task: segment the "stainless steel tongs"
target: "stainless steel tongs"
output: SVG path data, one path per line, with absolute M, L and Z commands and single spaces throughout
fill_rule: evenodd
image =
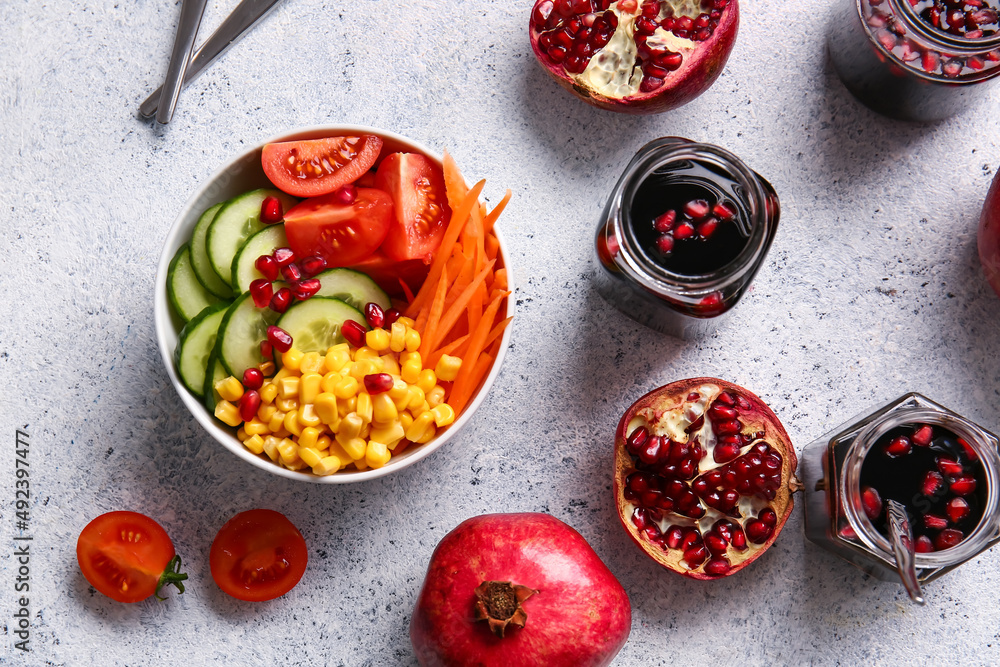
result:
M 150 95 L 139 107 L 140 114 L 144 117 L 156 116 L 157 123 L 168 123 L 171 119 L 181 88 L 194 79 L 232 46 L 276 5 L 280 0 L 243 0 L 193 55 L 191 55 L 207 0 L 183 0 L 181 14 L 170 62 L 164 84 Z

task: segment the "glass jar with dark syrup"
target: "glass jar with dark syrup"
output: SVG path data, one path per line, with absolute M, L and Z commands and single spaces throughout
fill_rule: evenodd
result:
M 712 331 L 722 316 L 741 300 L 765 258 L 777 228 L 780 208 L 777 196 L 770 184 L 736 157 L 720 147 L 669 136 L 646 144 L 629 163 L 608 200 L 596 237 L 595 285 L 600 295 L 631 318 L 658 331 L 684 338 L 693 338 Z

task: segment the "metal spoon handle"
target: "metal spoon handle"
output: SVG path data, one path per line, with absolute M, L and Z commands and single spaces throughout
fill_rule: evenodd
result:
M 887 499 L 887 511 L 890 541 L 893 547 L 898 570 L 904 587 L 912 600 L 916 603 L 921 605 L 925 604 L 915 568 L 914 539 L 905 508 L 895 500 Z
M 190 60 L 184 75 L 184 85 L 190 83 L 223 54 L 277 5 L 280 0 L 243 0 L 239 4 L 199 48 Z M 148 118 L 156 114 L 163 89 L 161 85 L 139 106 L 139 111 L 142 116 Z
M 187 67 L 204 11 L 207 0 L 183 0 L 181 12 L 174 44 L 165 80 L 163 85 L 156 117 L 157 122 L 165 124 L 171 120 L 184 78 Z

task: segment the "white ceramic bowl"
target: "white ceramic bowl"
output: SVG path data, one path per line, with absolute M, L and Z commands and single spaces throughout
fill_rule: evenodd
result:
M 220 444 L 244 461 L 277 475 L 296 480 L 329 484 L 356 482 L 377 478 L 409 466 L 428 456 L 453 438 L 469 422 L 495 381 L 510 341 L 511 326 L 504 332 L 499 352 L 492 368 L 468 406 L 454 423 L 431 441 L 423 445 L 412 445 L 401 455 L 392 457 L 388 464 L 379 469 L 340 471 L 332 475 L 318 476 L 308 471 L 291 471 L 273 462 L 264 455 L 253 455 L 236 437 L 234 431 L 210 414 L 200 399 L 190 393 L 179 379 L 173 360 L 182 323 L 169 306 L 166 285 L 168 266 L 177 249 L 188 240 L 201 213 L 210 206 L 252 189 L 271 186 L 261 167 L 260 161 L 262 146 L 267 143 L 349 134 L 375 134 L 384 140 L 382 155 L 397 151 L 420 152 L 441 164 L 441 156 L 421 145 L 397 134 L 362 126 L 315 126 L 296 130 L 281 135 L 250 149 L 221 166 L 187 202 L 168 232 L 157 268 L 154 301 L 155 328 L 160 352 L 171 382 L 189 411 L 202 427 Z M 500 246 L 499 253 L 503 266 L 507 268 L 509 284 L 514 285 L 510 275 L 510 263 L 501 233 L 496 231 Z M 507 298 L 506 317 L 514 314 L 514 299 Z

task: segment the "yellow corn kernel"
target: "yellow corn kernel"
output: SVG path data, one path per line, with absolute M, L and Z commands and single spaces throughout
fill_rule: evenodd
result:
M 250 436 L 246 433 L 245 429 L 241 427 L 238 430 L 236 435 L 239 441 L 242 442 L 246 440 Z
M 393 387 L 386 392 L 393 402 L 398 410 L 404 410 L 409 400 L 409 386 L 405 381 L 400 378 L 396 378 L 393 383 Z
M 245 423 L 243 428 L 248 436 L 261 435 L 266 435 L 270 433 L 270 430 L 267 423 L 256 417 L 250 421 Z
M 287 464 L 281 461 L 281 465 L 286 468 L 294 471 L 303 470 L 309 467 L 298 457 L 293 463 Z
M 344 448 L 335 439 L 330 442 L 328 449 L 331 456 L 336 456 L 341 462 L 341 467 L 345 467 L 350 464 L 353 460 Z
M 421 442 L 421 438 L 423 438 L 428 430 L 433 428 L 434 414 L 428 411 L 425 411 L 414 419 L 413 423 L 405 431 L 406 438 L 414 442 Z
M 279 457 L 277 446 L 281 441 L 281 438 L 271 435 L 273 436 L 266 436 L 263 440 L 263 448 L 264 452 L 272 461 L 276 461 Z
M 274 361 L 268 360 L 261 363 L 258 367 L 262 374 L 266 378 L 270 377 L 276 372 L 276 367 Z
M 294 347 L 281 354 L 282 366 L 290 371 L 298 371 L 302 360 L 305 355 Z
M 397 419 L 386 425 L 382 426 L 373 427 L 369 434 L 370 439 L 385 443 L 391 450 L 399 441 L 405 437 L 405 431 L 400 420 Z
M 318 464 L 322 458 L 317 450 L 310 447 L 304 447 L 300 445 L 298 451 L 298 455 L 302 461 L 306 463 L 310 468 Z
M 390 339 L 390 333 L 381 328 L 376 328 L 366 332 L 366 346 L 377 352 L 380 352 L 389 349 Z
M 426 400 L 419 406 L 415 407 L 410 406 L 409 411 L 414 418 L 430 410 L 430 406 Z
M 297 372 L 290 369 L 286 367 L 283 367 L 277 371 L 271 380 L 275 385 L 280 384 L 280 381 L 284 378 L 297 375 Z
M 442 403 L 428 411 L 433 415 L 434 421 L 437 427 L 441 427 L 446 426 L 454 422 L 456 415 L 454 410 L 448 403 Z
M 275 402 L 275 406 L 279 411 L 286 412 L 297 409 L 299 404 L 297 398 L 287 398 L 289 399 L 278 398 Z
M 347 399 L 338 399 L 338 412 L 342 417 L 350 413 L 355 412 L 355 410 L 357 399 L 355 395 Z
M 390 460 L 391 456 L 386 444 L 373 440 L 369 440 L 366 450 L 365 459 L 368 466 L 372 468 L 379 468 L 385 465 Z
M 240 400 L 244 392 L 242 384 L 234 377 L 230 376 L 215 383 L 215 389 L 219 394 L 222 399 L 234 403 Z
M 395 421 L 398 417 L 398 411 L 392 399 L 384 392 L 372 397 L 372 421 L 381 424 L 385 424 Z
M 298 436 L 297 443 L 300 448 L 307 448 L 318 449 L 317 445 L 320 432 L 319 428 L 311 427 L 304 427 L 300 435 Z
M 378 372 L 378 367 L 373 359 L 363 359 L 355 361 L 350 370 L 350 376 L 360 382 L 362 381 L 365 375 L 373 374 Z
M 314 404 L 314 408 L 321 421 L 330 426 L 332 430 L 336 430 L 340 423 L 340 417 L 337 410 L 337 400 L 335 394 L 325 392 L 318 395 Z
M 434 370 L 430 369 L 423 369 L 420 373 L 416 384 L 426 393 L 432 390 L 437 384 L 437 376 Z
M 297 421 L 304 427 L 322 428 L 322 421 L 316 412 L 314 404 L 304 404 L 298 410 Z
M 368 467 L 363 457 L 361 459 L 353 461 L 353 464 L 358 471 L 365 471 Z
M 408 412 L 400 412 L 399 417 L 400 423 L 404 431 L 410 427 L 414 420 L 414 417 Z
M 356 412 L 352 412 L 344 417 L 341 422 L 341 426 L 336 435 L 336 440 L 343 445 L 345 441 L 358 437 L 360 434 L 364 423 L 362 419 Z
M 277 451 L 282 463 L 286 465 L 291 465 L 299 461 L 300 459 L 297 452 L 297 447 L 293 441 L 287 438 L 283 438 L 277 445 Z
M 445 354 L 443 354 L 437 363 L 434 370 L 438 379 L 445 381 L 454 381 L 462 364 L 462 358 Z
M 381 366 L 381 372 L 387 373 L 394 376 L 399 376 L 401 371 L 399 364 L 394 355 L 390 354 L 384 354 L 378 359 Z
M 261 398 L 262 404 L 269 404 L 273 403 L 277 396 L 278 392 L 278 386 L 272 382 L 267 382 L 262 387 L 259 392 Z
M 322 392 L 332 393 L 336 384 L 343 378 L 338 372 L 330 371 L 323 376 L 320 387 Z
M 400 377 L 409 384 L 416 384 L 420 376 L 422 365 L 420 360 L 411 358 L 403 362 L 401 366 Z
M 439 405 L 444 402 L 445 394 L 445 389 L 439 385 L 434 387 L 431 391 L 427 392 L 426 397 L 427 401 L 431 408 L 437 407 Z
M 353 377 L 350 376 L 344 377 L 333 387 L 333 392 L 336 397 L 342 399 L 348 399 L 355 396 L 358 392 L 359 388 L 359 380 Z
M 351 361 L 349 346 L 347 343 L 340 343 L 329 348 L 324 359 L 324 369 L 328 372 L 339 372 L 345 365 Z
M 425 393 L 420 387 L 414 384 L 409 387 L 408 399 L 406 405 L 407 409 L 419 408 L 425 401 Z
M 331 438 L 325 434 L 321 434 L 317 440 L 316 449 L 322 453 L 330 448 L 331 442 Z
M 261 454 L 264 450 L 264 439 L 259 435 L 254 435 L 243 441 L 244 446 L 250 451 L 255 454 Z
M 398 320 L 390 326 L 390 338 L 389 349 L 394 352 L 401 352 L 405 350 L 405 338 L 406 326 Z
M 405 346 L 407 351 L 415 351 L 419 349 L 421 344 L 421 336 L 415 329 L 407 329 L 405 336 Z
M 279 389 L 278 396 L 282 399 L 297 398 L 299 393 L 300 377 L 298 376 L 288 376 L 279 381 Z
M 243 421 L 240 415 L 238 408 L 230 402 L 226 400 L 222 400 L 217 403 L 214 413 L 216 418 L 230 426 L 239 426 Z
M 327 456 L 320 459 L 318 463 L 312 466 L 313 473 L 320 476 L 330 475 L 337 472 L 341 466 L 341 462 L 337 456 Z
M 365 457 L 367 446 L 367 442 L 364 438 L 356 437 L 339 442 L 343 447 L 345 452 L 350 456 L 352 461 L 356 461 Z
M 411 317 L 402 316 L 397 319 L 397 322 L 401 323 L 404 327 L 411 328 L 415 326 L 415 322 Z
M 367 346 L 363 346 L 355 350 L 353 358 L 355 362 L 367 360 L 377 359 L 379 355 L 377 350 Z M 366 332 L 366 336 L 372 332 Z
M 402 365 L 414 359 L 420 363 L 422 369 L 422 364 L 423 362 L 422 357 L 418 351 L 403 351 L 398 356 L 399 363 Z
M 355 410 L 365 423 L 371 423 L 373 416 L 373 403 L 371 395 L 364 391 L 360 391 L 357 396 L 357 401 Z
M 298 420 L 298 410 L 292 410 L 287 412 L 283 421 L 284 428 L 297 437 L 301 434 L 301 426 Z
M 324 358 L 317 352 L 308 352 L 304 354 L 300 364 L 300 370 L 304 376 L 307 373 L 321 373 L 324 363 Z
M 360 431 L 359 436 L 360 437 L 367 440 L 369 438 L 369 434 L 372 427 L 371 422 L 365 422 L 362 427 L 361 433 Z
M 434 438 L 436 434 L 436 427 L 432 424 L 428 426 L 423 435 L 415 442 L 418 444 L 424 444 L 428 442 Z
M 257 412 L 257 419 L 266 424 L 268 423 L 273 415 L 278 410 L 275 406 L 262 403 Z
M 320 392 L 323 376 L 315 372 L 305 372 L 300 379 L 298 397 L 301 404 L 314 403 L 317 397 Z
M 286 413 L 277 409 L 272 415 L 268 423 L 268 428 L 272 433 L 276 432 L 283 427 L 283 423 Z

